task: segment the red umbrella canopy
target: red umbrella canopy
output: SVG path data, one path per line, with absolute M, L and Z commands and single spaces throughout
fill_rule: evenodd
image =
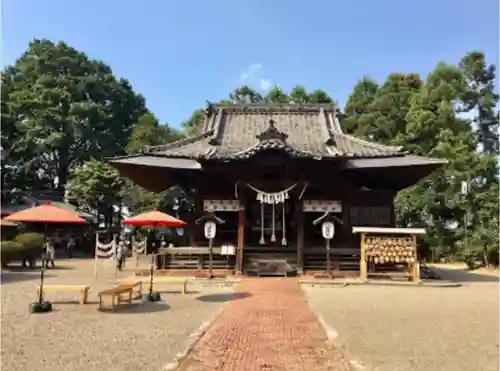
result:
M 182 227 L 187 224 L 183 221 L 167 214 L 159 211 L 156 208 L 154 211 L 150 212 L 143 213 L 127 219 L 123 221 L 125 224 L 135 226 L 151 226 L 174 227 Z
M 5 220 L 19 222 L 29 222 L 52 223 L 84 223 L 87 221 L 82 218 L 75 212 L 57 207 L 49 203 L 29 208 L 12 214 L 4 218 Z

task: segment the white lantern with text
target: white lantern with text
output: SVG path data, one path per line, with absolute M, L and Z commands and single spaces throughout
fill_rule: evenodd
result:
M 335 233 L 335 228 L 333 222 L 329 221 L 326 221 L 322 223 L 322 237 L 329 240 L 333 238 Z
M 212 221 L 206 221 L 204 225 L 204 232 L 205 238 L 209 239 L 213 239 L 215 237 L 216 233 L 216 223 Z

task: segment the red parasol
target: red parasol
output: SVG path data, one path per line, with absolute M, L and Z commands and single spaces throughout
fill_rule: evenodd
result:
M 4 218 L 4 220 L 18 222 L 54 223 L 84 223 L 87 221 L 82 218 L 75 212 L 57 207 L 49 203 L 29 208 L 12 214 Z
M 183 227 L 187 224 L 183 221 L 167 214 L 159 211 L 157 209 L 153 210 L 155 211 L 143 213 L 130 218 L 124 220 L 124 224 L 135 226 L 148 226 L 171 227 Z

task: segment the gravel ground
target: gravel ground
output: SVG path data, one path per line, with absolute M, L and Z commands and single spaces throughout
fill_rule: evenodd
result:
M 60 302 L 78 299 L 78 294 L 49 294 L 47 299 L 53 302 L 54 312 L 46 314 L 28 314 L 29 303 L 36 300 L 36 288 L 39 282 L 39 273 L 25 270 L 2 271 L 2 324 L 1 328 L 2 342 L 1 357 L 2 369 L 11 371 L 24 370 L 63 370 L 67 371 L 80 370 L 119 371 L 158 370 L 173 360 L 176 354 L 183 351 L 188 342 L 188 336 L 213 316 L 230 296 L 231 289 L 212 285 L 188 284 L 189 295 L 180 295 L 178 286 L 161 284 L 155 288 L 162 293 L 162 302 L 141 304 L 136 302 L 131 306 L 124 306 L 116 312 L 99 312 L 97 293 L 103 289 L 111 287 L 120 279 L 130 276 L 130 272 L 123 272 L 116 278 L 113 265 L 108 262 L 101 262 L 98 281 L 93 278 L 93 260 L 75 260 L 55 261 L 61 268 L 47 271 L 47 284 L 87 284 L 91 286 L 89 304 L 83 305 Z
M 339 288 L 304 287 L 311 309 L 338 333 L 339 342 L 345 344 L 351 355 L 365 365 L 365 370 L 398 371 L 499 371 L 499 299 L 498 282 L 491 278 L 472 276 L 465 273 L 445 272 L 446 279 L 455 278 L 462 282 L 464 286 L 457 288 L 354 286 Z

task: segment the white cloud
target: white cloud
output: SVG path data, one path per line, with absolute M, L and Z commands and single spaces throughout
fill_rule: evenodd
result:
M 263 92 L 267 92 L 270 88 L 272 84 L 271 80 L 265 77 L 263 71 L 263 67 L 261 63 L 254 63 L 242 71 L 240 75 L 240 82 L 247 84 L 247 85 L 255 87 Z
M 270 88 L 272 84 L 270 80 L 268 79 L 262 78 L 264 79 L 260 79 L 259 84 L 260 91 L 261 90 L 267 92 Z
M 255 80 L 255 79 L 260 73 L 262 69 L 262 65 L 260 63 L 256 63 L 251 65 L 247 68 L 241 73 L 240 78 L 243 81 Z

